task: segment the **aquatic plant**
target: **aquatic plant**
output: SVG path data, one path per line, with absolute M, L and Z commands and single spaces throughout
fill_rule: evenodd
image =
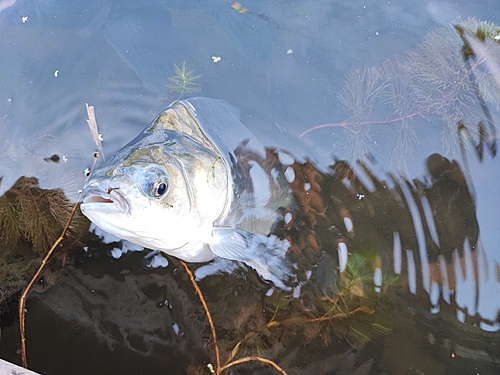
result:
M 459 155 L 464 145 L 460 138 L 465 126 L 468 137 L 476 143 L 480 142 L 479 125 L 483 121 L 489 124 L 486 128 L 490 137 L 495 137 L 495 130 L 488 112 L 487 104 L 500 108 L 500 81 L 498 77 L 498 63 L 500 59 L 500 27 L 491 22 L 481 22 L 471 18 L 465 21 L 459 21 L 457 25 L 430 31 L 418 46 L 402 56 L 387 60 L 379 66 L 353 70 L 347 76 L 342 90 L 337 96 L 340 103 L 347 111 L 347 119 L 339 123 L 319 125 L 302 132 L 301 137 L 312 131 L 329 127 L 343 129 L 342 139 L 334 142 L 333 147 L 340 150 L 351 160 L 356 160 L 376 148 L 371 127 L 375 125 L 388 125 L 397 126 L 397 141 L 391 145 L 390 166 L 405 170 L 403 154 L 410 154 L 417 143 L 416 131 L 418 122 L 414 120 L 418 117 L 437 123 L 441 128 L 441 139 L 444 152 L 454 157 Z M 390 119 L 374 120 L 376 114 L 385 112 L 389 108 L 394 116 Z M 340 136 L 335 131 L 334 136 Z
M 56 189 L 52 190 L 41 189 L 38 185 L 38 180 L 33 177 L 21 177 L 5 194 L 0 197 L 0 242 L 5 247 L 15 246 L 20 240 L 30 243 L 36 253 L 41 254 L 45 252 L 55 240 L 67 221 L 71 211 L 72 205 L 61 190 Z M 82 215 L 78 215 L 70 232 L 73 237 L 82 232 L 82 221 L 86 222 Z
M 445 29 L 441 29 L 428 33 L 421 44 L 415 49 L 408 53 L 408 62 L 414 74 L 414 86 L 416 101 L 414 110 L 419 113 L 439 116 L 443 124 L 442 136 L 441 140 L 445 153 L 455 156 L 459 155 L 459 145 L 456 133 L 457 122 L 462 121 L 467 124 L 477 124 L 480 120 L 482 115 L 475 95 L 473 83 L 469 78 L 469 74 L 462 52 L 463 42 L 454 29 L 450 27 Z M 470 125 L 469 130 L 474 132 L 474 127 Z
M 260 356 L 261 355 L 250 355 L 235 359 L 236 354 L 238 351 L 242 342 L 248 337 L 253 335 L 247 334 L 245 338 L 237 343 L 229 353 L 224 364 L 222 364 L 216 329 L 209 309 L 204 296 L 195 279 L 194 275 L 185 262 L 181 260 L 180 262 L 189 276 L 191 282 L 202 304 L 207 317 L 211 332 L 213 341 L 215 358 L 215 365 L 210 363 L 206 366 L 212 374 L 220 375 L 224 371 L 236 365 L 248 362 L 255 361 L 267 364 L 275 369 L 281 374 L 286 375 L 285 371 L 273 361 Z M 197 368 L 191 368 L 189 373 L 199 373 L 201 369 Z
M 381 267 L 381 259 L 376 250 L 350 255 L 345 270 L 339 277 L 327 294 L 313 281 L 305 283 L 299 298 L 292 298 L 289 292 L 277 289 L 269 296 L 255 299 L 255 288 L 245 289 L 251 281 L 253 272 L 245 272 L 245 279 L 232 279 L 232 288 L 224 292 L 213 287 L 220 284 L 221 280 L 215 276 L 203 282 L 205 293 L 201 290 L 188 266 L 181 261 L 194 287 L 206 313 L 212 335 L 213 355 L 213 362 L 209 363 L 209 371 L 214 374 L 221 374 L 230 367 L 247 363 L 244 371 L 253 371 L 258 364 L 253 365 L 248 362 L 258 362 L 272 367 L 280 373 L 287 374 L 274 361 L 286 352 L 287 348 L 300 346 L 302 351 L 317 351 L 318 345 L 325 347 L 338 348 L 338 343 L 344 351 L 347 344 L 359 350 L 372 340 L 391 332 L 391 315 L 393 306 L 386 294 L 386 288 L 396 283 L 390 275 L 383 278 L 381 292 L 374 291 L 373 266 Z M 206 365 L 194 365 L 189 368 L 188 374 L 208 373 Z M 236 305 L 228 303 L 235 295 L 237 290 Z
M 374 252 L 368 252 L 364 254 L 352 254 L 349 258 L 346 269 L 339 277 L 331 289 L 332 293 L 326 293 L 317 289 L 313 284 L 306 284 L 300 299 L 291 299 L 285 292 L 275 291 L 272 296 L 266 297 L 266 311 L 271 312 L 267 325 L 272 337 L 277 338 L 282 345 L 286 346 L 299 336 L 303 338 L 303 343 L 309 343 L 320 337 L 326 347 L 335 340 L 343 339 L 355 348 L 360 349 L 381 334 L 386 334 L 391 331 L 390 315 L 385 310 L 390 304 L 385 296 L 384 290 L 387 286 L 395 284 L 395 280 L 389 275 L 385 277 L 382 283 L 384 289 L 379 293 L 375 292 L 373 280 L 373 264 L 380 263 L 380 257 Z
M 199 92 L 201 90 L 197 82 L 202 75 L 195 75 L 193 70 L 188 71 L 186 67 L 186 63 L 184 61 L 180 67 L 174 64 L 173 68 L 175 75 L 168 78 L 169 82 L 166 86 L 169 90 L 177 95 L 179 99 L 182 99 L 185 95 Z
M 13 299 L 17 299 L 20 291 L 28 285 L 32 285 L 39 275 L 48 258 L 42 259 L 42 255 L 46 255 L 48 250 L 54 243 L 58 244 L 64 240 L 62 249 L 67 249 L 83 232 L 88 222 L 84 216 L 78 213 L 70 228 L 64 228 L 73 216 L 72 205 L 60 189 L 49 190 L 40 188 L 36 178 L 23 176 L 17 180 L 13 187 L 0 197 L 0 262 L 0 312 L 9 308 L 7 304 Z M 39 270 L 34 278 L 29 279 L 38 266 Z M 63 227 L 67 236 L 59 237 Z M 57 247 L 61 259 L 65 252 L 61 252 L 61 247 Z M 23 364 L 25 361 L 25 355 L 23 351 Z M 20 311 L 24 312 L 24 305 Z M 22 326 L 25 320 L 21 319 Z

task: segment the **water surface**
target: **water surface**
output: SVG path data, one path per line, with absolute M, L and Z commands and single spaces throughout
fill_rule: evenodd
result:
M 500 6 L 494 1 L 360 2 L 304 1 L 242 2 L 249 11 L 240 13 L 226 0 L 153 2 L 143 5 L 127 1 L 17 1 L 0 1 L 0 131 L 0 195 L 6 192 L 21 176 L 36 177 L 43 189 L 63 188 L 69 199 L 76 200 L 96 147 L 86 123 L 85 102 L 94 105 L 106 155 L 110 155 L 133 138 L 172 101 L 195 94 L 225 100 L 240 110 L 242 122 L 268 146 L 280 145 L 295 154 L 306 154 L 313 162 L 316 175 L 324 175 L 329 217 L 348 235 L 342 213 L 349 212 L 357 233 L 349 238 L 354 269 L 363 270 L 364 304 L 378 312 L 330 322 L 292 324 L 295 317 L 312 319 L 327 306 L 305 298 L 295 300 L 279 291 L 265 297 L 270 287 L 249 271 L 203 279 L 200 285 L 208 300 L 225 351 L 243 339 L 239 356 L 258 353 L 267 356 L 291 373 L 428 374 L 461 373 L 500 374 L 499 322 L 500 252 L 498 181 L 500 177 L 499 158 L 492 149 L 498 133 L 500 50 L 498 25 L 484 42 L 475 36 L 480 20 L 500 25 Z M 112 250 L 121 244 L 103 245 L 93 237 L 85 238 L 86 252 L 80 247 L 72 251 L 69 263 L 52 288 L 28 300 L 28 330 L 29 364 L 32 369 L 45 374 L 82 373 L 186 373 L 214 362 L 204 312 L 177 260 L 170 258 L 167 268 L 150 269 L 146 251 L 113 259 Z M 344 159 L 365 186 L 365 194 L 358 201 L 328 176 L 327 167 Z M 18 363 L 16 320 L 3 317 L 0 350 L 1 357 Z M 454 272 L 462 261 L 464 278 L 455 280 L 456 293 L 450 293 L 439 278 L 431 282 L 441 260 Z M 404 199 L 425 190 L 421 212 L 415 203 L 404 212 L 389 209 L 399 196 L 383 192 L 399 185 Z M 200 76 L 187 91 L 172 83 L 174 64 Z M 451 239 L 460 239 L 457 253 L 433 254 L 428 246 L 430 238 L 443 245 L 446 230 Z M 381 293 L 374 292 L 373 277 L 379 261 L 386 275 L 397 273 L 394 264 L 401 262 L 401 277 L 385 279 Z M 395 232 L 402 240 L 401 258 L 394 259 Z M 404 235 L 416 241 L 411 253 L 405 248 Z M 249 365 L 250 373 L 271 373 L 263 367 Z M 416 212 L 425 219 L 421 230 L 415 228 Z M 370 219 L 370 207 L 387 214 Z M 436 241 L 430 222 L 434 221 L 441 238 Z M 468 42 L 475 55 L 464 54 L 464 42 Z M 380 184 L 356 163 L 359 158 Z M 350 297 L 360 291 L 355 279 Z M 441 170 L 428 161 L 442 160 Z M 454 24 L 465 27 L 461 38 Z M 59 163 L 45 160 L 58 154 Z

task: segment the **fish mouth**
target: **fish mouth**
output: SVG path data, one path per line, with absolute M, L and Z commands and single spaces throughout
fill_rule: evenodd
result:
M 126 199 L 115 189 L 111 190 L 109 194 L 98 188 L 94 188 L 84 189 L 83 194 L 81 208 L 82 212 L 86 215 L 86 212 L 95 211 L 110 213 L 120 213 L 125 214 L 129 212 L 130 208 Z

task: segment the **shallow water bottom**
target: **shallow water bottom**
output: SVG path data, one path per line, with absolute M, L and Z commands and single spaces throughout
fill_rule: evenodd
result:
M 212 354 L 213 344 L 204 311 L 185 273 L 173 258 L 166 269 L 146 269 L 143 253 L 126 254 L 123 259 L 113 260 L 103 251 L 90 255 L 82 251 L 73 265 L 68 265 L 52 287 L 32 293 L 27 303 L 26 330 L 29 368 L 42 374 L 52 375 L 65 374 L 184 374 L 209 373 L 207 366 Z M 422 298 L 405 293 L 404 288 L 395 288 L 386 292 L 377 305 L 380 322 L 385 322 L 386 331 L 366 330 L 367 325 L 375 326 L 371 315 L 361 312 L 348 319 L 341 319 L 319 324 L 311 324 L 302 319 L 299 326 L 292 321 L 308 315 L 302 301 L 293 300 L 276 312 L 271 310 L 273 297 L 264 296 L 268 286 L 243 270 L 235 275 L 216 275 L 201 281 L 200 285 L 212 313 L 223 359 L 239 341 L 238 357 L 258 354 L 272 359 L 290 374 L 474 374 L 492 375 L 500 373 L 498 334 L 485 332 L 457 321 L 451 308 L 432 316 Z M 15 363 L 20 363 L 18 323 L 3 316 L 0 357 Z M 254 361 L 231 368 L 232 374 L 276 374 L 275 370 Z M 280 314 L 291 311 L 294 304 L 294 319 Z M 269 325 L 271 315 L 281 325 Z

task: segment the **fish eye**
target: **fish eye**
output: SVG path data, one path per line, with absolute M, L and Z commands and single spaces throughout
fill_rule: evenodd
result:
M 136 176 L 138 178 L 137 182 L 141 187 L 143 193 L 147 196 L 158 199 L 161 198 L 167 194 L 169 190 L 168 175 L 163 171 L 157 168 L 150 168 L 141 170 Z
M 154 195 L 155 197 L 159 197 L 165 194 L 167 191 L 168 186 L 167 185 L 165 182 L 159 182 L 161 183 L 157 183 L 154 191 Z

